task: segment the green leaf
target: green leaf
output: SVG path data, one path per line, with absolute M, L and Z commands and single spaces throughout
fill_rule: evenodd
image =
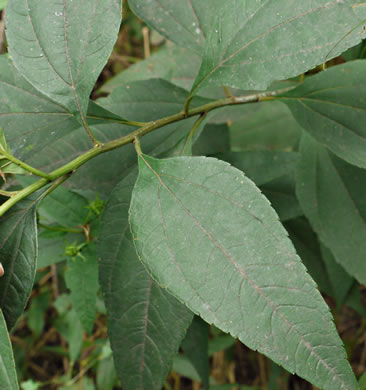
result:
M 259 186 L 267 183 L 279 178 L 284 175 L 294 171 L 296 163 L 299 158 L 299 154 L 295 152 L 267 151 L 246 151 L 244 152 L 227 152 L 222 154 L 218 154 L 217 157 L 229 163 L 235 167 L 241 170 L 252 180 Z
M 331 284 L 334 298 L 336 299 L 337 307 L 339 309 L 341 308 L 344 302 L 354 283 L 354 279 L 347 273 L 345 272 L 344 268 L 339 265 L 335 260 L 330 250 L 323 245 L 321 245 L 321 251 L 324 262 L 327 270 L 328 278 Z
M 270 202 L 272 206 L 276 211 L 279 216 L 281 221 L 283 222 L 303 215 L 303 212 L 297 199 L 295 191 L 295 178 L 294 172 L 289 174 L 262 185 L 260 189 Z
M 41 232 L 38 237 L 38 249 L 37 268 L 38 270 L 51 265 L 56 264 L 62 261 L 66 260 L 65 251 L 66 246 L 70 243 L 77 242 L 75 243 L 80 244 L 80 240 L 84 238 L 81 234 L 68 234 L 56 232 L 50 232 L 46 230 Z
M 72 364 L 74 364 L 78 358 L 81 352 L 83 344 L 83 329 L 79 317 L 78 313 L 73 309 L 67 311 L 63 317 L 58 317 L 55 323 L 55 327 L 66 340 L 69 346 L 69 350 L 68 350 L 70 358 Z
M 275 100 L 260 103 L 253 105 L 245 105 L 240 108 L 246 112 L 246 116 L 244 120 L 234 122 L 230 129 L 232 150 L 236 151 L 245 150 L 285 150 L 290 151 L 297 147 L 301 134 L 302 129 L 296 121 L 286 105 Z
M 328 308 L 299 258 L 272 208 L 254 184 L 240 171 L 219 160 L 199 157 L 184 157 L 159 160 L 140 154 L 139 159 L 140 173 L 134 189 L 130 209 L 130 224 L 133 238 L 139 257 L 159 284 L 164 287 L 206 321 L 237 337 L 251 349 L 260 351 L 279 364 L 325 390 L 348 389 L 357 389 L 357 383 L 350 367 L 346 361 L 346 356 Z
M 67 269 L 65 273 L 65 280 L 67 288 L 71 291 L 71 300 L 73 307 L 78 314 L 82 325 L 85 331 L 89 334 L 92 332 L 96 315 L 96 297 L 99 289 L 98 276 L 98 265 L 96 256 L 95 245 L 89 244 L 81 253 L 82 257 L 78 256 L 74 258 L 69 259 L 67 263 Z
M 0 352 L 1 350 L 0 359 L 0 383 L 2 388 L 9 390 L 18 390 L 19 388 L 18 384 L 14 358 L 11 344 L 8 332 L 6 323 L 1 308 L 0 311 Z
M 105 208 L 102 219 L 102 224 L 98 242 L 98 256 L 100 264 L 100 281 L 108 314 L 108 332 L 113 352 L 117 373 L 125 390 L 140 390 L 145 389 L 160 390 L 169 371 L 173 357 L 176 353 L 188 327 L 192 319 L 192 313 L 152 280 L 142 264 L 138 260 L 128 225 L 128 209 L 132 190 L 137 174 L 135 170 L 115 188 Z
M 129 4 L 134 13 L 142 19 L 151 27 L 167 38 L 180 46 L 188 48 L 193 50 L 200 54 L 205 44 L 205 40 L 206 34 L 210 31 L 212 15 L 217 9 L 212 9 L 213 2 L 210 0 L 202 3 L 202 0 L 176 1 L 170 0 L 162 2 L 158 0 L 129 0 Z
M 341 158 L 359 167 L 366 168 L 366 132 L 364 124 L 366 120 L 366 111 L 364 107 L 364 102 L 366 98 L 366 60 L 359 60 L 336 66 L 307 79 L 298 87 L 284 96 L 281 100 L 286 103 L 301 126 L 322 144 L 326 146 Z
M 3 10 L 6 6 L 8 0 L 0 0 L 0 10 Z
M 237 168 L 241 170 L 260 187 L 264 194 L 270 201 L 282 221 L 291 219 L 303 214 L 295 195 L 295 186 L 294 173 L 296 164 L 300 155 L 296 152 L 275 151 L 265 150 L 249 150 L 238 152 L 229 152 L 217 155 L 218 158 L 228 162 Z
M 162 117 L 176 114 L 182 111 L 185 102 L 188 95 L 188 91 L 176 86 L 165 80 L 159 79 L 146 80 L 136 81 L 128 85 L 114 89 L 109 97 L 104 99 L 99 100 L 100 104 L 112 112 L 117 114 L 130 120 L 143 122 L 161 119 Z M 192 101 L 192 106 L 199 106 L 211 102 L 211 100 L 206 98 L 199 97 Z
M 9 145 L 14 155 L 21 160 L 26 161 L 38 156 L 45 148 L 80 127 L 80 125 L 70 113 L 64 108 L 41 94 L 36 90 L 22 77 L 9 60 L 7 55 L 0 55 L 0 124 L 3 128 Z
M 366 190 L 366 171 L 349 164 L 332 154 L 308 135 L 304 134 L 301 144 L 301 159 L 297 167 L 296 180 L 296 190 L 299 201 L 303 210 L 321 240 L 332 252 L 336 260 L 345 270 L 362 284 L 366 284 L 366 264 L 363 257 L 366 252 L 366 203 L 364 194 Z
M 193 155 L 212 155 L 216 153 L 220 153 L 227 152 L 230 148 L 230 132 L 229 128 L 227 124 L 210 124 L 206 125 L 197 141 L 193 147 Z
M 42 223 L 47 221 L 47 224 L 55 223 L 64 227 L 71 229 L 84 224 L 89 213 L 88 206 L 88 200 L 84 197 L 75 192 L 68 189 L 63 186 L 59 186 L 44 199 L 42 201 L 38 209 L 40 217 Z M 22 186 L 26 187 L 35 181 L 34 177 L 22 177 L 17 179 Z
M 31 197 L 17 203 L 4 215 L 0 219 L 0 258 L 5 271 L 4 275 L 0 280 L 0 305 L 7 323 L 8 329 L 12 328 L 18 318 L 23 312 L 33 286 L 36 268 L 37 248 L 36 206 L 40 198 L 38 197 Z
M 333 296 L 333 290 L 329 278 L 326 265 L 322 259 L 322 255 L 318 239 L 307 220 L 304 218 L 298 218 L 291 221 L 286 222 L 285 226 L 294 245 L 297 251 L 308 271 L 318 286 L 321 292 L 326 294 L 329 296 Z
M 267 0 L 247 2 L 240 0 L 211 0 L 211 6 L 217 17 L 207 38 L 201 68 L 192 90 L 192 94 L 204 86 L 213 85 L 224 85 L 244 89 L 266 89 L 273 81 L 286 79 L 300 74 L 340 54 L 346 49 L 357 44 L 365 34 L 360 27 L 351 31 L 364 18 L 357 14 L 359 7 L 353 9 L 354 0 L 335 1 L 319 0 L 311 1 L 283 0 L 271 1 Z
M 189 50 L 174 46 L 167 46 L 152 54 L 152 56 L 133 65 L 107 81 L 101 88 L 101 92 L 110 93 L 116 88 L 121 86 L 125 86 L 132 82 L 139 80 L 144 80 L 156 78 L 164 79 L 178 86 L 189 90 L 192 86 L 200 66 L 201 58 L 195 53 Z
M 181 345 L 185 355 L 191 362 L 197 371 L 206 390 L 209 386 L 209 366 L 208 347 L 208 343 L 209 327 L 207 323 L 203 321 L 199 316 L 195 316 Z
M 360 390 L 366 390 L 366 373 L 364 373 L 361 377 L 359 381 L 360 386 Z
M 15 65 L 36 89 L 74 114 L 84 122 L 91 91 L 113 48 L 119 30 L 121 19 L 121 0 L 80 0 L 76 1 L 66 0 L 60 3 L 54 3 L 47 0 L 11 0 L 7 7 L 7 36 L 9 47 L 9 52 Z
M 44 316 L 50 304 L 51 292 L 47 290 L 38 295 L 32 298 L 30 308 L 26 311 L 27 319 L 27 325 L 34 333 L 37 338 L 40 338 L 44 328 L 45 322 Z

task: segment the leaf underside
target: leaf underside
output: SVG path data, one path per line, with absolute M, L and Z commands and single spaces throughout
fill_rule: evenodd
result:
M 210 158 L 186 157 L 157 160 L 142 154 L 139 158 L 140 173 L 133 193 L 130 211 L 130 223 L 135 245 L 140 258 L 157 281 L 202 318 L 238 338 L 249 347 L 265 354 L 291 372 L 295 372 L 317 386 L 326 390 L 345 389 L 357 389 L 357 383 L 351 370 L 328 308 L 300 260 L 276 214 L 254 184 L 238 170 L 221 161 Z
M 29 297 L 33 285 L 36 269 L 37 247 L 36 206 L 38 198 L 30 199 L 29 198 L 19 202 L 8 212 L 0 218 L 0 258 L 5 271 L 4 275 L 0 280 L 0 305 L 7 323 L 8 328 L 11 329 L 20 315 L 22 314 Z
M 366 284 L 366 265 L 365 261 L 366 245 L 366 204 L 364 195 L 366 190 L 366 171 L 347 163 L 334 155 L 308 135 L 304 134 L 301 144 L 301 159 L 297 167 L 296 178 L 296 188 L 297 196 L 306 216 L 319 236 L 320 240 L 331 250 L 337 262 L 343 266 L 345 270 L 362 284 Z
M 52 3 L 47 0 L 11 0 L 7 8 L 7 37 L 9 45 L 9 52 L 16 66 L 35 88 L 65 108 L 84 122 L 89 100 L 90 93 L 113 48 L 119 29 L 121 18 L 121 0 L 115 0 L 66 0 L 56 3 Z
M 359 60 L 336 66 L 307 79 L 298 87 L 280 99 L 288 105 L 296 119 L 302 127 L 321 143 L 344 160 L 361 168 L 366 168 L 366 130 L 364 124 L 366 120 L 365 100 L 366 96 L 366 60 Z

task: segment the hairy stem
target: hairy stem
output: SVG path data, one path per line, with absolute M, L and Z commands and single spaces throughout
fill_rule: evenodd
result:
M 72 173 L 91 159 L 103 153 L 116 149 L 133 142 L 137 139 L 149 133 L 167 125 L 173 123 L 195 116 L 201 116 L 213 110 L 227 106 L 254 103 L 267 100 L 295 88 L 295 86 L 274 91 L 265 92 L 238 97 L 230 97 L 211 102 L 196 108 L 192 109 L 188 112 L 183 111 L 177 114 L 173 115 L 154 121 L 146 123 L 143 127 L 133 131 L 130 134 L 103 144 L 98 144 L 93 148 L 61 167 L 46 175 L 47 177 L 41 172 L 44 178 L 19 191 L 0 206 L 0 217 L 14 205 L 21 200 L 53 181 Z

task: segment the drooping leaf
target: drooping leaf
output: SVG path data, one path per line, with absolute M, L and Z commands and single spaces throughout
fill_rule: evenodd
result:
M 326 146 L 341 158 L 359 167 L 366 168 L 366 132 L 364 124 L 366 120 L 366 111 L 364 107 L 366 96 L 366 60 L 358 60 L 333 67 L 310 78 L 294 90 L 286 94 L 281 100 L 286 103 L 301 126 L 322 144 Z
M 121 9 L 122 5 L 120 0 L 67 0 L 57 3 L 50 2 L 46 0 L 11 0 L 7 7 L 7 36 L 10 53 L 15 65 L 34 87 L 78 117 L 84 122 L 89 100 L 89 96 L 94 84 L 107 61 L 117 37 L 121 20 Z
M 1 386 L 5 389 L 12 390 L 18 390 L 19 388 L 17 380 L 17 376 L 15 366 L 14 358 L 11 344 L 5 320 L 0 308 L 0 365 L 0 382 Z
M 179 45 L 194 50 L 200 55 L 205 44 L 206 34 L 210 31 L 212 16 L 216 9 L 212 9 L 213 4 L 212 0 L 205 1 L 197 0 L 178 1 L 170 0 L 161 1 L 159 0 L 129 0 L 129 4 L 134 13 L 142 19 L 154 29 L 160 32 L 163 36 Z
M 145 389 L 160 390 L 171 365 L 172 360 L 177 351 L 192 318 L 192 313 L 156 283 L 151 278 L 137 257 L 128 225 L 128 210 L 132 189 L 136 179 L 137 173 L 132 171 L 114 190 L 105 208 L 98 243 L 98 256 L 100 264 L 100 281 L 108 313 L 108 331 L 114 356 L 115 366 L 122 384 L 126 390 L 141 390 Z
M 95 245 L 90 243 L 81 253 L 81 255 L 71 259 L 68 259 L 67 266 L 67 270 L 65 273 L 65 279 L 67 288 L 71 291 L 71 300 L 73 307 L 78 314 L 82 325 L 85 331 L 89 334 L 92 332 L 96 314 L 96 297 L 99 289 L 98 276 L 98 268 Z
M 322 0 L 311 1 L 283 0 L 272 1 L 268 0 L 254 1 L 232 0 L 212 0 L 212 8 L 217 16 L 216 21 L 208 34 L 201 68 L 192 90 L 193 94 L 206 85 L 228 85 L 232 87 L 244 89 L 266 89 L 273 81 L 286 79 L 300 74 L 338 55 L 348 48 L 357 44 L 366 35 L 361 26 L 352 31 L 364 17 L 359 7 L 353 7 L 355 0 L 334 1 Z
M 304 134 L 301 144 L 301 159 L 297 167 L 296 180 L 296 190 L 299 201 L 304 212 L 321 240 L 332 252 L 337 262 L 351 275 L 361 283 L 366 284 L 366 265 L 364 257 L 366 249 L 366 203 L 364 194 L 366 190 L 366 171 L 345 162 L 334 155 L 308 135 Z
M 140 258 L 157 281 L 203 319 L 238 338 L 249 347 L 265 354 L 291 372 L 295 372 L 324 390 L 357 389 L 357 384 L 351 369 L 346 360 L 346 356 L 328 308 L 295 251 L 274 211 L 252 182 L 240 171 L 221 161 L 212 158 L 186 157 L 159 160 L 140 154 L 139 159 L 140 174 L 134 189 L 130 209 L 130 222 L 133 240 Z
M 0 280 L 0 307 L 7 323 L 8 329 L 12 328 L 18 318 L 23 312 L 33 286 L 36 268 L 37 250 L 36 206 L 40 198 L 36 196 L 34 197 L 25 199 L 19 202 L 0 218 L 0 258 L 5 271 L 4 275 Z
M 186 336 L 183 341 L 181 346 L 183 350 L 185 356 L 189 359 L 196 369 L 206 390 L 209 386 L 209 366 L 208 347 L 208 343 L 209 327 L 207 323 L 203 321 L 199 316 L 195 316 L 187 332 Z

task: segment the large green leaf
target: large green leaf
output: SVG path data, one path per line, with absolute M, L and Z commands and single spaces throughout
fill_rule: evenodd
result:
M 249 347 L 265 354 L 291 372 L 295 372 L 324 390 L 357 389 L 357 383 L 350 367 L 346 361 L 346 356 L 328 308 L 295 251 L 275 212 L 257 188 L 242 172 L 219 160 L 199 157 L 184 157 L 159 160 L 140 154 L 139 159 L 140 172 L 133 194 L 130 209 L 130 224 L 135 246 L 140 258 L 157 281 L 203 319 L 238 338 Z
M 213 13 L 217 10 L 212 8 L 212 0 L 205 1 L 199 0 L 188 0 L 184 1 L 166 0 L 129 0 L 129 4 L 135 14 L 145 21 L 153 28 L 158 31 L 167 38 L 179 45 L 193 50 L 200 54 L 205 44 L 206 35 L 210 30 Z
M 306 81 L 294 90 L 286 94 L 281 100 L 287 104 L 300 125 L 322 144 L 326 146 L 343 159 L 362 168 L 366 168 L 366 132 L 364 124 L 366 120 L 365 100 L 366 96 L 366 60 L 359 60 L 346 63 L 329 69 L 305 80 Z
M 212 11 L 217 15 L 216 22 L 208 35 L 200 71 L 193 88 L 192 93 L 206 85 L 228 85 L 236 88 L 249 89 L 266 89 L 272 81 L 286 79 L 305 72 L 329 58 L 335 57 L 349 47 L 356 45 L 365 35 L 361 25 L 353 31 L 364 17 L 362 12 L 364 7 L 351 7 L 358 1 L 352 0 L 333 1 L 323 0 L 306 1 L 290 0 L 262 0 L 258 1 L 242 0 L 211 0 Z
M 0 124 L 3 128 L 10 148 L 15 156 L 26 162 L 39 166 L 39 161 L 46 158 L 52 161 L 52 168 L 58 167 L 62 162 L 66 162 L 90 148 L 90 143 L 83 129 L 73 115 L 60 105 L 52 101 L 40 93 L 26 81 L 14 67 L 6 55 L 0 55 Z M 89 102 L 88 119 L 89 123 L 94 125 L 103 123 L 103 120 L 98 120 L 98 115 L 104 117 L 113 115 L 93 102 Z M 108 135 L 101 135 L 102 139 L 111 139 L 131 131 L 130 127 L 112 124 L 111 130 L 111 121 L 107 119 L 108 127 Z M 63 144 L 62 151 L 57 151 L 59 143 Z M 50 164 L 46 164 L 45 170 L 50 170 Z M 96 135 L 100 136 L 99 130 Z
M 366 202 L 365 198 L 366 184 L 366 171 L 349 164 L 334 155 L 308 135 L 304 134 L 301 144 L 301 159 L 297 167 L 296 188 L 297 195 L 303 210 L 321 240 L 333 253 L 336 261 L 344 267 L 346 271 L 360 282 L 366 285 L 366 265 L 365 261 L 366 245 Z
M 7 55 L 0 55 L 0 124 L 3 128 L 5 132 L 6 138 L 14 155 L 21 159 L 26 160 L 35 154 L 39 154 L 46 145 L 51 144 L 60 138 L 80 127 L 80 124 L 61 106 L 41 94 L 30 85 L 19 73 L 12 65 Z
M 0 309 L 2 309 L 8 328 L 11 329 L 20 315 L 22 314 L 29 297 L 33 285 L 36 269 L 37 247 L 36 206 L 40 198 L 34 197 L 23 200 L 19 202 L 0 218 L 0 258 L 5 271 L 4 275 L 0 280 Z
M 9 390 L 18 390 L 19 388 L 17 380 L 17 376 L 15 366 L 14 358 L 11 344 L 5 320 L 1 308 L 0 310 L 0 368 L 0 384 L 2 388 Z
M 84 122 L 89 100 L 89 96 L 94 84 L 107 61 L 117 37 L 121 19 L 121 0 L 67 0 L 56 3 L 45 0 L 10 0 L 7 9 L 7 35 L 9 50 L 15 65 L 34 87 L 78 117 Z
M 105 208 L 98 243 L 98 256 L 100 263 L 100 281 L 108 313 L 108 332 L 114 354 L 115 365 L 123 387 L 127 390 L 141 390 L 145 389 L 160 390 L 171 365 L 172 360 L 177 351 L 192 318 L 192 313 L 184 306 L 154 282 L 138 259 L 128 225 L 128 208 L 134 183 L 137 175 L 136 170 L 122 181 L 114 190 Z

